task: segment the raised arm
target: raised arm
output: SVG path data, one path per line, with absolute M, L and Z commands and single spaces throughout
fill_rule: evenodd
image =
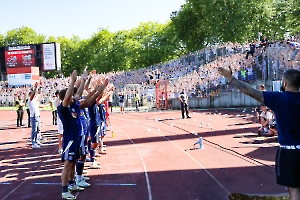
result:
M 30 101 L 32 101 L 36 93 L 38 85 L 38 82 L 36 82 L 34 86 L 34 88 L 32 92 L 30 93 L 29 97 Z
M 96 101 L 97 106 L 98 105 L 102 104 L 109 99 L 113 92 L 111 91 L 109 91 L 106 95 L 102 96 L 98 101 Z
M 89 89 L 89 87 L 92 77 L 92 76 L 91 74 L 85 84 L 84 89 L 87 90 Z
M 71 99 L 73 95 L 74 89 L 74 84 L 76 80 L 77 76 L 77 73 L 75 69 L 71 75 L 71 79 L 70 84 L 67 90 L 64 98 L 62 102 L 62 104 L 64 107 L 68 107 L 71 103 Z
M 239 80 L 232 76 L 232 74 L 231 70 L 228 70 L 221 67 L 218 68 L 219 73 L 225 77 L 226 78 L 228 78 L 231 83 L 242 92 L 251 97 L 262 103 L 264 103 L 263 91 L 259 90 L 253 88 L 249 85 Z
M 81 96 L 84 90 L 84 86 L 86 81 L 88 77 L 88 72 L 85 70 L 81 77 L 80 82 L 80 84 L 76 93 L 74 97 L 75 102 L 77 102 Z
M 97 89 L 92 92 L 94 94 L 90 97 L 92 98 L 87 98 L 82 101 L 80 101 L 80 107 L 78 108 L 82 109 L 86 107 L 88 107 L 92 105 L 96 100 L 98 97 L 103 95 L 103 91 L 104 91 L 106 86 L 105 84 L 101 84 L 101 85 L 97 87 Z

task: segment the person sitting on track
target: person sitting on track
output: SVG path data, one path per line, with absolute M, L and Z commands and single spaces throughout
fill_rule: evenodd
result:
M 261 136 L 271 136 L 274 134 L 269 134 L 269 128 L 270 124 L 273 124 L 273 119 L 274 117 L 272 112 L 263 104 L 260 107 L 260 108 L 262 111 L 260 115 L 259 116 L 260 121 L 259 122 L 261 125 L 260 129 L 259 127 L 258 135 Z
M 269 118 L 269 127 L 268 134 L 269 136 L 273 136 L 277 135 L 276 120 L 274 112 L 271 110 L 268 111 L 272 113 L 270 120 Z

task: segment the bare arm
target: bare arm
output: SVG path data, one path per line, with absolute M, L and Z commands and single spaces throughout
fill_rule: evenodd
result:
M 98 92 L 95 90 L 91 92 L 85 97 L 85 98 L 80 101 L 80 107 L 78 108 L 82 109 L 90 106 L 95 102 L 94 98 L 95 99 L 94 97 L 95 95 L 98 96 L 96 93 Z
M 74 97 L 75 102 L 77 102 L 81 96 L 83 92 L 84 88 L 85 81 L 82 77 L 79 81 L 80 83 L 79 87 Z
M 81 96 L 84 90 L 84 86 L 86 81 L 88 77 L 88 72 L 85 70 L 81 77 L 80 82 L 80 84 L 77 91 L 75 97 L 74 95 L 75 102 L 77 102 Z
M 38 84 L 37 81 L 34 86 L 34 88 L 32 92 L 31 92 L 29 97 L 30 101 L 32 101 L 36 93 L 37 88 Z
M 247 84 L 233 77 L 231 81 L 231 83 L 237 87 L 240 91 L 262 103 L 264 103 L 263 91 L 259 90 L 253 88 Z
M 96 101 L 97 105 L 99 105 L 103 103 L 109 99 L 112 94 L 111 90 L 109 93 L 108 93 L 97 101 L 97 103 Z
M 100 95 L 101 97 L 106 86 L 107 85 L 103 84 L 101 85 L 96 89 L 98 90 L 94 90 L 97 92 L 93 92 L 94 94 L 91 98 L 87 99 L 84 100 L 80 102 L 80 109 L 91 106 L 96 100 Z
M 218 69 L 220 73 L 220 74 L 229 79 L 230 82 L 242 92 L 251 97 L 262 103 L 264 103 L 264 101 L 263 92 L 259 90 L 253 88 L 247 84 L 239 80 L 232 76 L 232 74 L 230 70 L 227 70 L 221 67 Z
M 86 91 L 87 90 L 88 90 L 92 77 L 93 76 L 89 76 L 88 80 L 86 82 L 84 87 Z
M 71 101 L 70 101 L 73 95 L 74 89 L 74 84 L 76 80 L 77 74 L 76 70 L 75 69 L 71 75 L 71 79 L 70 84 L 68 88 L 64 98 L 62 102 L 62 104 L 64 107 L 68 107 L 70 105 Z

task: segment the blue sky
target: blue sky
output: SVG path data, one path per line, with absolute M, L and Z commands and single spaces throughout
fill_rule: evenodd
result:
M 35 32 L 49 36 L 65 36 L 69 38 L 76 35 L 84 39 L 88 38 L 94 33 L 98 32 L 98 28 L 107 28 L 112 32 L 125 29 L 127 30 L 138 26 L 140 22 L 152 21 L 162 23 L 166 23 L 169 19 L 170 14 L 172 11 L 179 10 L 181 5 L 185 4 L 185 0 L 50 0 L 31 0 L 27 1 L 21 0 L 14 0 L 10 1 L 6 1 L 3 5 L 5 8 L 1 9 L 0 33 L 4 34 L 9 30 L 26 26 L 32 28 Z

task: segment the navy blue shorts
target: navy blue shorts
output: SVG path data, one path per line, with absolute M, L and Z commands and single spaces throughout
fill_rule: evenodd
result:
M 63 141 L 63 150 L 62 157 L 61 161 L 63 162 L 67 160 L 71 162 L 75 162 L 80 156 L 79 150 L 80 146 L 80 140 L 75 140 L 73 141 Z
M 91 142 L 93 143 L 97 143 L 101 142 L 99 140 L 100 126 L 91 126 L 90 129 L 90 134 Z
M 300 187 L 300 150 L 298 149 L 287 149 L 279 148 L 277 152 L 276 159 L 275 167 L 276 171 L 277 184 L 289 187 L 295 188 Z
M 99 135 L 100 137 L 104 137 L 106 134 L 106 130 L 107 128 L 106 123 L 107 122 L 103 121 L 101 123 Z

